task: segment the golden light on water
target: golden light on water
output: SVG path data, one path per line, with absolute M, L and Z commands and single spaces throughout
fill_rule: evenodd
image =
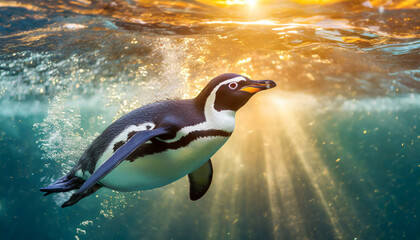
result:
M 342 0 L 292 0 L 295 2 L 303 4 L 329 4 L 333 3 L 342 2 Z
M 265 0 L 261 1 L 257 0 L 221 0 L 217 1 L 205 0 L 200 0 L 200 3 L 201 2 L 212 5 L 227 6 L 248 6 L 252 7 L 257 5 L 258 4 L 275 4 L 280 2 L 276 0 Z M 286 2 L 295 2 L 303 4 L 323 4 L 334 3 L 342 1 L 343 0 L 291 0 L 289 1 L 283 1 Z
M 285 0 L 281 1 L 277 0 L 221 0 L 217 1 L 205 0 L 197 0 L 209 5 L 213 5 L 221 7 L 247 6 L 251 7 L 260 6 L 267 6 L 279 4 L 296 3 L 304 5 L 322 5 L 333 4 L 347 1 L 343 0 Z M 419 8 L 420 4 L 418 0 L 401 0 L 397 1 L 381 0 L 369 0 L 365 1 L 360 1 L 359 5 L 364 4 L 367 6 L 376 7 L 374 8 L 382 7 L 388 9 L 408 9 Z
M 213 21 L 205 22 L 205 24 L 228 24 L 245 25 L 253 25 L 270 26 L 276 26 L 280 24 L 270 20 L 265 20 L 247 21 L 233 21 L 229 20 L 227 21 Z
M 256 5 L 258 0 L 227 0 L 226 3 L 228 5 L 243 5 L 254 6 Z
M 259 0 L 220 0 L 216 1 L 208 0 L 198 0 L 201 2 L 205 3 L 205 4 L 221 6 L 249 6 L 251 7 L 257 5 L 258 1 Z
M 23 3 L 16 1 L 9 1 L 5 2 L 0 2 L 0 7 L 17 7 L 24 8 L 28 10 L 38 11 L 42 11 L 42 8 L 37 7 L 37 6 L 30 4 Z
M 375 7 L 379 7 L 382 6 L 388 8 L 398 9 L 415 8 L 419 8 L 420 6 L 420 2 L 417 0 L 410 0 L 398 1 L 380 0 L 372 0 L 368 1 Z

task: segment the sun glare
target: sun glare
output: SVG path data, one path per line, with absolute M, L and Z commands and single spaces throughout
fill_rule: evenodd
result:
M 228 5 L 243 5 L 254 6 L 256 5 L 258 0 L 227 0 L 226 3 Z

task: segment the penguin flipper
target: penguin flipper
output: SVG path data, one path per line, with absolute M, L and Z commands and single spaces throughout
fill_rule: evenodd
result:
M 161 127 L 156 129 L 141 131 L 134 135 L 122 146 L 115 151 L 112 156 L 101 165 L 83 184 L 80 188 L 75 194 L 78 195 L 82 195 L 86 192 L 121 163 L 137 148 L 149 140 L 157 136 L 162 135 L 169 133 L 168 128 Z
M 188 174 L 189 181 L 190 185 L 190 198 L 193 202 L 201 198 L 208 190 L 211 184 L 213 174 L 213 170 L 212 166 L 211 159 L 210 159 L 200 167 L 192 172 Z

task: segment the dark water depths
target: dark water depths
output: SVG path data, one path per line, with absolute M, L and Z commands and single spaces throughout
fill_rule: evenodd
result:
M 314 0 L 276 1 L 214 1 L 51 1 L 0 1 L 0 239 L 348 239 L 417 239 L 420 234 L 419 208 L 420 188 L 420 33 L 419 3 L 415 1 L 318 1 Z M 186 178 L 154 191 L 122 193 L 104 189 L 65 210 L 58 207 L 69 195 L 44 196 L 38 190 L 67 172 L 90 142 L 116 118 L 142 105 L 165 98 L 192 98 L 211 78 L 225 72 L 232 72 L 247 75 L 254 79 L 273 79 L 279 87 L 257 96 L 237 114 L 237 125 L 231 140 L 212 158 L 215 170 L 212 186 L 203 199 L 192 203 L 188 198 L 188 184 Z

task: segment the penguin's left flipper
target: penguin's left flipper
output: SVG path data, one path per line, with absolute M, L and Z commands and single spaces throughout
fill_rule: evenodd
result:
M 189 174 L 188 175 L 189 180 L 190 184 L 190 198 L 193 202 L 201 198 L 208 190 L 210 186 L 212 181 L 213 171 L 211 160 L 210 159 L 200 167 Z
M 122 146 L 115 151 L 113 155 L 98 168 L 83 184 L 80 188 L 74 195 L 82 195 L 108 174 L 121 163 L 137 148 L 152 138 L 170 133 L 171 128 L 165 127 L 160 127 L 150 130 L 140 131 L 134 135 Z

